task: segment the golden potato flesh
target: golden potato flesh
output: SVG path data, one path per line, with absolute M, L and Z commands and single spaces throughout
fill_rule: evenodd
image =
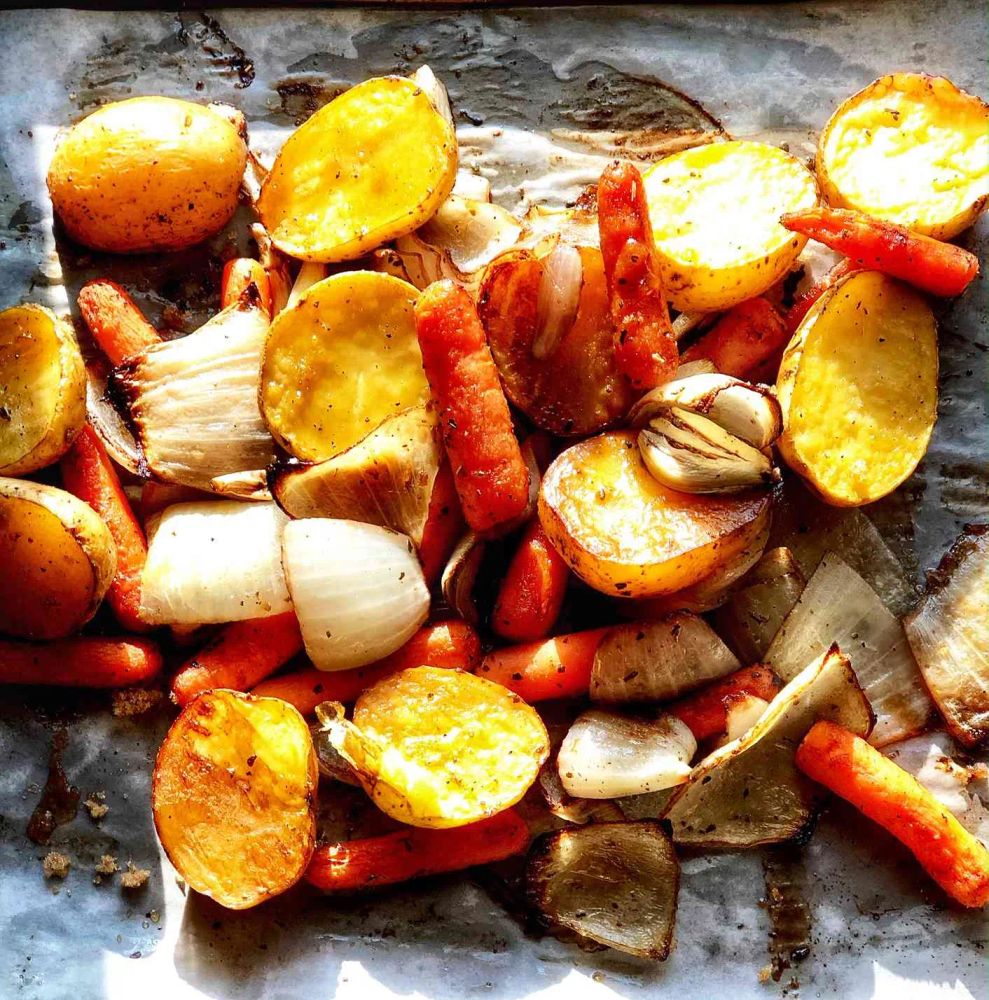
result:
M 428 220 L 453 189 L 457 166 L 457 142 L 452 126 L 433 105 L 427 92 L 410 79 L 395 77 L 370 79 L 343 93 L 309 118 L 285 143 L 263 185 L 256 207 L 275 245 L 285 253 L 305 260 L 329 262 L 353 259 L 394 238 L 410 233 Z
M 936 418 L 938 357 L 935 318 L 923 297 L 907 286 L 877 272 L 864 271 L 849 276 L 818 301 L 802 323 L 784 355 L 776 388 L 786 428 L 776 444 L 787 463 L 807 480 L 825 501 L 840 506 L 855 506 L 871 502 L 891 492 L 911 474 L 926 452 Z
M 10 475 L 30 473 L 56 461 L 66 450 L 86 420 L 85 369 L 72 329 L 47 309 L 38 305 L 26 304 L 0 312 L 0 474 Z
M 69 130 L 58 145 L 48 172 L 48 185 L 54 208 L 71 237 L 86 246 L 113 252 L 138 252 L 180 249 L 202 241 L 222 229 L 237 208 L 240 185 L 246 162 L 246 145 L 233 124 L 216 111 L 200 105 L 167 97 L 140 97 L 103 106 Z
M 518 696 L 498 684 L 462 671 L 418 666 L 393 675 L 366 691 L 354 707 L 353 726 L 347 726 L 340 750 L 354 765 L 362 783 L 379 808 L 394 818 L 414 826 L 441 828 L 462 826 L 498 813 L 519 801 L 536 778 L 549 753 L 549 736 L 538 714 Z
M 167 856 L 190 887 L 231 909 L 246 909 L 290 888 L 303 874 L 314 850 L 316 833 L 314 800 L 318 779 L 317 759 L 307 723 L 294 707 L 277 698 L 260 697 L 219 689 L 205 692 L 187 704 L 170 729 L 157 755 L 152 784 L 152 808 L 156 830 Z
M 68 492 L 50 486 L 0 477 L 0 633 L 35 639 L 61 638 L 75 632 L 94 615 L 116 571 L 116 551 L 107 527 L 91 507 Z
M 262 414 L 274 438 L 297 458 L 315 462 L 325 461 L 353 446 L 389 417 L 430 400 L 429 389 L 423 368 L 412 309 L 419 293 L 412 285 L 389 275 L 366 271 L 340 273 L 313 285 L 294 306 L 282 311 L 270 327 L 261 367 L 260 400 Z
M 984 101 L 961 90 L 947 79 L 912 73 L 895 73 L 875 81 L 839 106 L 820 136 L 817 159 L 818 178 L 827 200 L 834 206 L 852 208 L 940 239 L 950 239 L 973 223 L 989 199 L 989 107 Z
M 663 159 L 645 173 L 644 184 L 665 287 L 670 302 L 681 312 L 722 310 L 766 291 L 788 272 L 807 241 L 779 224 L 780 215 L 813 207 L 818 201 L 814 177 L 798 159 L 776 147 L 750 141 L 732 141 L 695 147 Z
M 611 432 L 581 442 L 566 450 L 551 464 L 542 481 L 539 498 L 539 518 L 550 539 L 578 576 L 602 593 L 623 597 L 651 597 L 673 593 L 700 581 L 752 544 L 762 531 L 770 514 L 771 494 L 763 490 L 729 495 L 693 495 L 670 490 L 652 478 L 641 459 L 634 432 Z

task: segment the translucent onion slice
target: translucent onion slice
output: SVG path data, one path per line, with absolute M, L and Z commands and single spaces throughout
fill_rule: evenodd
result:
M 716 613 L 714 619 L 716 630 L 743 663 L 750 664 L 761 661 L 783 622 L 804 589 L 805 581 L 799 567 L 790 550 L 784 547 L 776 547 L 766 552 Z
M 765 712 L 768 707 L 769 703 L 763 699 L 753 695 L 742 693 L 736 693 L 725 698 L 726 720 L 726 729 L 725 742 L 731 742 L 738 739 L 744 735 L 755 725 Z
M 148 471 L 141 450 L 123 416 L 113 404 L 107 391 L 109 374 L 104 365 L 90 361 L 86 367 L 86 397 L 87 419 L 102 442 L 111 458 L 118 464 L 135 475 L 145 477 Z
M 904 620 L 907 637 L 927 685 L 953 736 L 966 746 L 974 746 L 989 734 L 989 525 L 970 525 L 929 577 L 926 597 Z
M 582 825 L 591 822 L 619 822 L 625 819 L 623 811 L 616 803 L 606 800 L 597 800 L 573 797 L 566 792 L 555 765 L 551 763 L 544 766 L 540 773 L 538 781 L 539 788 L 549 812 L 554 816 L 567 822 Z
M 654 721 L 629 718 L 610 711 L 592 709 L 578 717 L 564 739 L 557 758 L 557 767 L 563 788 L 569 795 L 590 799 L 609 799 L 661 790 L 683 783 L 690 773 L 690 762 L 697 749 L 696 741 L 688 726 L 673 716 L 665 715 Z
M 429 608 L 429 595 L 414 548 L 408 537 L 373 524 L 326 518 L 307 518 L 286 523 L 282 541 L 282 555 L 288 587 L 298 616 L 306 651 L 313 664 L 321 670 L 337 670 L 363 666 L 387 655 L 403 645 L 426 619 Z
M 281 530 L 288 518 L 272 503 L 248 504 L 227 500 L 174 504 L 148 522 L 149 551 L 142 578 L 142 617 L 151 624 L 190 626 L 261 618 L 287 611 L 291 605 L 281 561 Z
M 716 750 L 694 768 L 687 783 L 674 792 L 664 815 L 671 824 L 675 842 L 701 848 L 743 848 L 788 840 L 802 834 L 809 825 L 822 790 L 798 772 L 794 760 L 795 749 L 814 722 L 826 718 L 864 737 L 873 723 L 869 704 L 857 683 L 848 659 L 833 647 L 795 676 L 771 703 L 756 725 L 740 738 Z
M 297 304 L 304 294 L 315 284 L 325 279 L 328 274 L 328 268 L 324 263 L 305 261 L 301 266 L 292 285 L 285 308 L 290 308 Z
M 539 360 L 544 360 L 552 356 L 561 339 L 573 327 L 577 314 L 583 282 L 583 268 L 581 255 L 577 247 L 559 242 L 541 261 L 542 272 L 537 294 L 536 333 L 531 346 L 532 355 Z
M 268 326 L 267 314 L 247 295 L 239 303 L 228 307 L 191 335 L 155 346 L 114 369 L 113 378 L 114 391 L 125 400 L 148 467 L 157 478 L 208 490 L 213 478 L 236 472 L 265 468 L 274 458 L 274 443 L 261 417 L 258 404 L 261 353 Z
M 878 718 L 869 741 L 880 747 L 914 735 L 925 728 L 934 709 L 901 624 L 886 608 L 874 590 L 836 554 L 830 552 L 822 561 L 778 632 L 765 656 L 765 661 L 786 681 L 795 676 L 804 665 L 836 642 L 848 658 Z
M 478 575 L 486 550 L 486 543 L 472 532 L 468 532 L 459 542 L 450 556 L 441 578 L 441 591 L 446 602 L 457 615 L 472 625 L 479 624 L 481 616 L 475 600 L 474 593 Z
M 672 948 L 680 870 L 674 848 L 658 822 L 646 821 L 627 823 L 596 823 L 543 836 L 532 848 L 527 866 L 526 879 L 529 899 L 547 924 L 565 927 L 594 942 L 633 955 L 663 961 Z
M 658 621 L 616 626 L 606 634 L 595 655 L 590 685 L 591 700 L 614 703 L 669 700 L 738 669 L 741 664 L 704 620 L 690 613 L 673 613 Z

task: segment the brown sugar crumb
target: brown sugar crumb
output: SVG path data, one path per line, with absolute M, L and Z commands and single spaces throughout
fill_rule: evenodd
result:
M 758 973 L 758 978 L 760 983 L 768 983 L 772 976 L 772 966 L 767 964 L 767 965 L 761 968 Z
M 99 791 L 92 794 L 83 804 L 88 811 L 91 818 L 95 821 L 102 819 L 109 812 L 109 806 L 105 804 L 106 795 L 105 791 Z
M 122 888 L 130 890 L 142 888 L 148 881 L 150 874 L 149 870 L 137 868 L 132 861 L 127 861 L 127 870 L 121 873 L 120 878 L 120 884 Z
M 49 879 L 53 878 L 64 879 L 70 870 L 71 864 L 69 857 L 64 854 L 55 851 L 49 853 L 42 859 L 42 867 L 44 876 Z
M 116 862 L 116 858 L 112 855 L 104 854 L 94 869 L 99 875 L 111 875 L 115 873 L 119 870 Z
M 114 691 L 112 697 L 112 712 L 115 717 L 129 717 L 142 714 L 157 706 L 164 699 L 161 690 L 140 688 L 128 688 Z

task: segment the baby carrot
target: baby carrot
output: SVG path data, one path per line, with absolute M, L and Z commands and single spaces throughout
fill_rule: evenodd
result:
M 323 845 L 316 849 L 305 876 L 309 883 L 327 892 L 356 890 L 402 882 L 427 875 L 456 871 L 504 859 L 525 852 L 531 838 L 527 825 L 514 810 L 510 809 L 477 823 L 450 829 L 407 828 L 376 837 Z
M 765 298 L 757 297 L 738 304 L 724 314 L 717 323 L 682 355 L 681 362 L 686 363 L 704 359 L 710 360 L 719 372 L 745 380 L 776 356 L 781 355 L 789 340 L 790 334 L 782 316 Z
M 856 270 L 856 266 L 849 260 L 845 258 L 828 271 L 820 280 L 795 299 L 785 318 L 788 333 L 792 336 L 806 315 L 821 296 L 842 278 Z
M 516 693 L 528 702 L 581 695 L 588 692 L 595 654 L 607 629 L 601 628 L 554 637 L 551 639 L 507 647 L 488 654 L 475 672 L 487 679 L 503 685 Z
M 457 543 L 467 530 L 449 461 L 443 461 L 435 478 L 418 554 L 426 582 L 430 587 L 439 579 Z
M 782 687 L 782 682 L 772 670 L 765 666 L 755 665 L 737 671 L 669 705 L 667 711 L 683 721 L 691 730 L 698 741 L 724 733 L 727 725 L 727 709 L 726 700 L 737 694 L 749 694 L 770 702 Z
M 513 428 L 508 406 L 475 306 L 465 290 L 448 279 L 433 283 L 420 295 L 414 311 L 425 372 L 433 394 L 440 406 L 442 434 L 466 522 L 476 533 L 489 535 L 501 533 L 524 516 L 529 500 L 529 474 Z
M 78 297 L 78 303 L 82 316 L 94 339 L 111 363 L 116 365 L 128 358 L 142 352 L 160 341 L 160 337 L 125 290 L 118 284 L 108 279 L 99 279 L 83 285 Z
M 670 321 L 667 303 L 661 281 L 641 174 L 633 164 L 616 162 L 607 167 L 600 178 L 597 191 L 600 243 L 608 286 L 613 321 L 619 333 L 614 353 L 617 365 L 636 390 L 648 390 L 670 379 L 679 362 L 679 354 Z
M 952 897 L 966 907 L 979 908 L 989 903 L 989 851 L 959 823 L 955 816 L 912 776 L 859 737 L 832 722 L 820 721 L 815 724 L 797 749 L 796 764 L 805 774 L 847 800 L 899 840 L 909 849 L 932 878 Z
M 225 688 L 241 691 L 249 690 L 301 651 L 303 644 L 296 615 L 291 611 L 279 615 L 229 624 L 202 650 L 185 662 L 173 679 L 171 689 L 173 698 L 181 707 L 202 691 L 214 688 Z
M 542 638 L 550 632 L 558 616 L 565 596 L 569 572 L 567 564 L 553 546 L 537 518 L 532 521 L 524 534 L 512 559 L 500 588 L 491 619 L 491 627 L 500 637 L 517 642 L 524 642 Z
M 879 271 L 912 284 L 934 295 L 949 297 L 960 295 L 978 274 L 979 262 L 975 255 L 959 247 L 855 211 L 819 207 L 782 216 L 781 222 L 784 227 L 802 234 L 843 254 L 860 267 Z
M 117 569 L 106 596 L 114 615 L 123 627 L 131 631 L 144 631 L 148 628 L 140 616 L 141 576 L 147 556 L 147 545 L 144 533 L 136 518 L 113 465 L 102 443 L 88 423 L 76 437 L 59 464 L 64 488 L 87 503 L 98 513 L 110 531 L 116 549 Z
M 162 667 L 162 658 L 157 646 L 149 640 L 80 636 L 41 644 L 0 640 L 0 683 L 103 688 L 121 687 L 145 681 L 157 674 Z
M 221 288 L 221 307 L 225 308 L 236 303 L 249 284 L 253 283 L 258 290 L 261 306 L 271 318 L 272 314 L 272 296 L 268 274 L 259 262 L 251 258 L 235 258 L 225 264 L 222 275 Z

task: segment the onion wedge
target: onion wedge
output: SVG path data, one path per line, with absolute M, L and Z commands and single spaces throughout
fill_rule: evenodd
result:
M 382 658 L 402 646 L 427 618 L 430 597 L 411 541 L 405 536 L 378 526 L 350 520 L 307 518 L 285 524 L 282 542 L 282 555 L 288 586 L 298 616 L 307 655 L 319 670 L 340 670 L 363 666 Z
M 581 825 L 591 822 L 621 822 L 626 818 L 620 806 L 612 801 L 580 798 L 570 796 L 564 789 L 555 765 L 551 762 L 543 767 L 539 775 L 538 784 L 547 808 L 552 815 L 569 823 Z
M 857 683 L 848 659 L 834 646 L 794 677 L 770 704 L 757 723 L 744 736 L 714 751 L 694 768 L 689 779 L 672 797 L 663 816 L 671 823 L 675 842 L 701 848 L 745 848 L 797 838 L 808 828 L 821 794 L 820 788 L 799 773 L 794 762 L 795 749 L 814 722 L 827 718 L 864 737 L 871 729 L 872 717 L 868 702 Z
M 243 503 L 231 500 L 175 504 L 149 521 L 147 561 L 142 576 L 141 615 L 149 624 L 187 626 L 237 621 L 272 616 L 292 608 L 281 564 L 280 535 L 287 517 L 272 503 Z
M 616 626 L 606 634 L 595 654 L 590 684 L 590 698 L 595 701 L 616 703 L 669 700 L 740 668 L 740 663 L 705 621 L 691 613 L 674 613 L 658 621 Z
M 929 577 L 926 596 L 904 621 L 907 636 L 926 683 L 953 736 L 965 746 L 975 746 L 989 734 L 989 525 L 970 525 Z
M 610 711 L 592 709 L 578 717 L 563 740 L 557 760 L 557 767 L 564 790 L 572 796 L 590 799 L 611 799 L 657 791 L 683 783 L 690 775 L 690 762 L 698 746 L 689 727 L 672 715 L 665 715 L 655 721 L 629 718 Z
M 674 848 L 658 822 L 646 821 L 627 823 L 597 823 L 546 835 L 535 843 L 527 863 L 527 887 L 530 900 L 547 924 L 565 927 L 594 942 L 640 957 L 664 961 L 672 948 L 680 869 Z
M 778 632 L 765 656 L 765 661 L 786 681 L 794 677 L 806 663 L 836 643 L 846 654 L 878 718 L 869 740 L 876 746 L 881 747 L 916 734 L 925 728 L 933 712 L 933 707 L 901 624 L 886 608 L 874 590 L 836 554 L 830 553 L 824 558 Z
M 274 443 L 259 413 L 258 396 L 261 353 L 268 326 L 267 314 L 259 304 L 253 285 L 239 302 L 225 309 L 188 337 L 155 345 L 114 369 L 112 380 L 114 392 L 127 403 L 129 414 L 149 470 L 156 478 L 208 490 L 213 479 L 227 474 L 263 468 L 274 458 Z

